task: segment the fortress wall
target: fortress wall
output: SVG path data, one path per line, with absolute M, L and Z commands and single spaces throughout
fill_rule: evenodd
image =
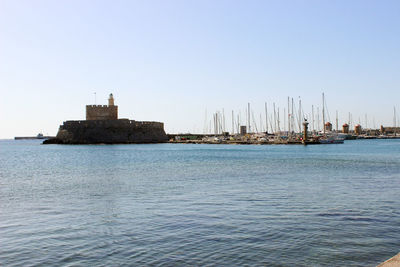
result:
M 64 129 L 70 128 L 85 127 L 91 127 L 89 126 L 95 127 L 99 126 L 112 127 L 119 127 L 123 126 L 133 128 L 152 127 L 150 128 L 164 129 L 164 123 L 159 122 L 145 121 L 137 121 L 125 119 L 120 119 L 116 120 L 87 120 L 67 121 L 63 122 L 63 126 L 59 126 Z
M 166 142 L 168 138 L 164 130 L 164 124 L 160 122 L 137 121 L 125 119 L 120 119 L 118 120 L 105 120 L 65 121 L 60 127 L 56 139 L 53 143 L 70 144 L 93 144 L 104 143 L 108 144 L 119 143 L 153 143 Z
M 117 120 L 118 118 L 118 106 L 97 105 L 87 105 L 86 108 L 86 120 Z
M 164 124 L 160 122 L 141 121 L 130 121 L 131 124 L 133 124 L 138 127 L 143 126 L 149 126 L 151 127 L 164 129 Z

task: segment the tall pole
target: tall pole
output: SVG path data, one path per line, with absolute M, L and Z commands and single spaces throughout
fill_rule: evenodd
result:
M 246 129 L 247 127 L 246 132 L 248 132 L 249 131 L 248 126 L 249 128 L 248 124 L 249 126 L 248 120 L 248 116 L 247 115 L 248 111 L 246 108 L 245 112 L 244 116 L 245 114 L 246 125 Z
M 238 121 L 238 130 L 237 128 L 239 134 L 240 132 L 240 127 L 242 123 L 241 120 L 242 116 L 241 118 L 241 112 L 239 108 Z
M 351 116 L 349 111 L 348 116 L 348 123 L 350 130 L 351 128 L 350 122 L 351 120 Z
M 224 127 L 225 122 L 225 118 L 224 113 L 223 113 L 220 119 L 221 120 L 220 123 L 220 134 L 221 134 L 226 130 L 224 129 L 225 125 Z
M 325 135 L 325 104 L 324 93 L 322 93 L 322 103 L 323 101 L 322 105 L 323 103 L 322 112 L 322 122 L 323 132 Z
M 204 125 L 203 134 L 206 134 L 208 132 L 207 129 L 208 122 L 207 117 L 207 107 L 205 110 L 205 116 Z
M 237 117 L 237 133 L 240 134 L 240 114 L 238 114 Z
M 220 118 L 219 113 L 218 111 L 216 114 L 216 130 L 218 135 L 220 132 L 220 120 L 219 116 Z
M 232 136 L 234 133 L 234 112 L 232 109 Z
M 213 114 L 213 119 L 214 133 L 216 136 L 216 117 L 215 119 L 216 114 Z
M 336 132 L 338 132 L 338 112 L 336 109 Z
M 216 120 L 217 134 L 220 134 L 220 114 L 219 110 L 216 114 Z
M 314 122 L 314 107 L 312 104 L 312 131 L 314 132 L 315 131 Z
M 268 117 L 267 108 L 267 104 L 265 101 L 265 112 L 266 126 L 266 133 L 268 133 Z
M 394 105 L 394 136 L 396 136 L 396 129 L 397 131 L 396 126 L 396 109 Z
M 94 96 L 95 102 L 94 100 L 96 106 L 97 103 L 96 94 L 96 93 L 97 92 L 94 92 Z
M 219 114 L 218 110 L 215 114 L 215 128 L 216 134 L 219 134 Z
M 275 103 L 273 103 L 274 117 L 274 132 L 275 134 L 277 130 L 276 123 L 276 116 Z
M 290 110 L 290 99 L 288 96 L 287 102 L 288 108 L 287 106 L 288 112 L 288 136 L 290 136 L 291 129 L 290 126 L 290 117 L 291 119 Z
M 352 114 L 350 112 L 350 123 L 352 126 L 353 127 L 354 127 L 354 123 Z
M 248 103 L 248 113 L 247 111 L 248 115 L 248 128 L 249 134 L 251 132 L 251 128 L 250 123 L 251 125 L 250 114 L 250 103 Z
M 283 119 L 284 117 L 283 128 L 284 133 L 286 130 L 286 108 L 284 108 L 284 112 Z
M 277 115 L 277 123 L 279 135 L 281 130 L 280 127 L 280 117 L 279 113 L 280 115 L 279 108 L 278 106 Z
M 238 121 L 239 126 L 242 124 L 241 119 L 242 118 L 241 115 L 241 111 L 239 108 Z M 239 129 L 239 131 L 240 131 L 240 130 Z
M 220 132 L 225 132 L 226 131 L 225 128 L 225 118 L 224 109 L 222 109 L 222 126 L 221 124 L 222 128 L 222 131 Z
M 299 119 L 298 117 L 299 121 L 298 123 L 299 125 L 299 131 L 301 134 L 302 128 L 301 130 L 302 122 L 301 124 L 302 120 L 301 107 L 301 99 L 299 96 Z
M 294 110 L 294 100 L 292 97 L 292 104 L 291 102 L 292 106 L 292 108 L 291 115 L 292 113 L 291 118 L 291 126 L 293 133 L 295 130 L 295 117 L 294 113 L 295 115 Z

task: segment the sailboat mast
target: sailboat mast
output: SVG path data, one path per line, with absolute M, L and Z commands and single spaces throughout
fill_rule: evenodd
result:
M 248 117 L 248 132 L 250 133 L 251 132 L 251 128 L 250 123 L 251 125 L 250 116 L 250 103 L 248 103 L 248 113 L 247 111 L 248 115 L 247 113 Z
M 268 117 L 267 108 L 267 104 L 265 101 L 265 112 L 266 126 L 266 131 L 268 134 Z
M 349 127 L 351 127 L 350 122 L 351 118 L 350 111 L 348 114 L 348 121 Z
M 314 126 L 314 107 L 312 104 L 312 129 L 313 133 L 315 129 Z
M 222 109 L 222 131 L 220 132 L 225 132 L 225 118 L 224 109 Z
M 394 124 L 394 136 L 396 136 L 396 109 L 394 105 L 394 118 L 393 116 Z
M 241 121 L 242 117 L 241 115 L 241 111 L 239 108 L 238 121 L 238 133 L 240 133 L 240 127 L 242 123 Z
M 213 124 L 214 128 L 214 134 L 218 134 L 216 132 L 217 127 L 216 129 L 216 114 L 213 114 L 213 122 L 214 126 Z
M 240 112 L 237 116 L 237 133 L 240 134 Z
M 299 114 L 298 112 L 299 116 L 298 114 L 299 118 L 298 119 L 299 131 L 301 134 L 301 124 L 302 120 L 301 107 L 301 100 L 299 96 Z
M 220 134 L 221 134 L 225 131 L 224 127 L 225 121 L 225 117 L 223 112 L 221 117 L 220 115 Z
M 291 131 L 290 126 L 290 116 L 291 118 L 290 111 L 290 99 L 288 96 L 288 100 L 287 102 L 288 108 L 287 106 L 288 110 L 288 136 L 289 136 Z
M 292 101 L 291 105 L 292 103 L 291 114 L 291 120 L 290 124 L 291 122 L 291 127 L 293 132 L 295 131 L 294 128 L 294 101 L 292 97 Z
M 279 106 L 277 112 L 278 112 L 277 115 L 277 119 L 278 131 L 280 134 L 281 129 L 280 128 L 280 115 L 278 114 L 280 114 L 279 110 Z
M 286 108 L 284 108 L 284 112 L 283 119 L 284 117 L 283 128 L 284 133 L 286 130 Z
M 273 103 L 274 117 L 274 132 L 275 134 L 277 129 L 276 126 L 276 116 L 275 103 Z
M 208 122 L 207 117 L 207 107 L 205 110 L 205 116 L 204 123 L 203 134 L 206 134 L 207 132 L 207 126 Z
M 336 132 L 338 132 L 338 112 L 336 109 Z
M 249 131 L 248 126 L 249 128 L 248 124 L 249 126 L 248 119 L 248 115 L 247 117 L 248 109 L 245 109 L 245 115 L 244 113 L 245 117 L 246 125 L 247 130 L 246 128 L 247 132 Z
M 323 123 L 322 128 L 323 126 L 323 132 L 325 135 L 325 106 L 324 93 L 322 93 L 322 101 L 323 107 L 322 111 Z
M 234 133 L 234 112 L 232 109 L 232 136 Z

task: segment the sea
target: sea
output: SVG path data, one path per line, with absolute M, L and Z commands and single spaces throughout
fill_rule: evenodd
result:
M 343 144 L 321 145 L 226 145 L 182 144 L 90 145 L 42 145 L 40 140 L 0 140 L 0 266 L 375 266 L 400 252 L 400 140 L 359 140 L 347 141 Z

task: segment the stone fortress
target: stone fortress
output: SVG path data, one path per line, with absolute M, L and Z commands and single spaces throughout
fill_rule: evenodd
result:
M 164 130 L 164 124 L 160 122 L 137 121 L 126 119 L 118 119 L 118 106 L 114 105 L 114 98 L 111 93 L 108 100 L 108 105 L 86 105 L 86 120 L 70 121 L 66 121 L 60 126 L 56 137 L 51 139 L 45 140 L 42 144 L 119 144 L 142 143 L 158 143 L 167 142 L 168 138 Z

